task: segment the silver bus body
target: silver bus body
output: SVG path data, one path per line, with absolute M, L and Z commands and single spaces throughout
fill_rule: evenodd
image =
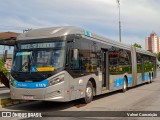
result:
M 116 66 L 111 66 L 107 65 L 109 62 L 106 64 L 106 73 L 105 80 L 103 77 L 103 72 L 99 70 L 95 70 L 98 72 L 92 72 L 89 74 L 83 75 L 83 73 L 77 77 L 73 77 L 70 73 L 70 72 L 65 69 L 60 72 L 53 75 L 45 79 L 48 81 L 55 79 L 60 76 L 63 76 L 63 81 L 53 85 L 41 88 L 26 88 L 21 87 L 19 88 L 14 86 L 12 81 L 16 79 L 12 76 L 11 77 L 10 88 L 11 94 L 11 98 L 14 99 L 40 100 L 49 101 L 57 101 L 61 102 L 70 101 L 77 99 L 84 98 L 85 96 L 85 92 L 88 81 L 91 81 L 94 89 L 94 96 L 122 89 L 123 85 L 124 78 L 128 79 L 127 80 L 127 87 L 131 87 L 148 82 L 152 77 L 152 79 L 156 77 L 156 67 L 152 68 L 152 70 L 147 72 L 143 72 L 143 76 L 142 78 L 142 73 L 138 73 L 137 70 L 137 59 L 136 55 L 138 54 L 150 56 L 154 58 L 156 58 L 154 54 L 144 50 L 138 49 L 133 46 L 128 45 L 111 40 L 89 32 L 79 28 L 73 27 L 54 27 L 50 28 L 47 28 L 31 30 L 31 31 L 24 33 L 18 36 L 16 41 L 19 42 L 27 41 L 27 43 L 33 42 L 29 40 L 34 40 L 46 38 L 51 38 L 62 37 L 68 40 L 70 35 L 74 35 L 76 37 L 73 39 L 82 39 L 94 42 L 96 42 L 96 44 L 103 44 L 104 46 L 102 47 L 97 45 L 101 50 L 104 49 L 106 44 L 105 56 L 108 51 L 107 45 L 112 47 L 125 50 L 131 53 L 131 72 L 125 72 L 121 74 L 115 75 L 117 74 L 111 74 L 111 70 L 109 69 L 113 69 L 113 72 L 116 72 L 116 70 L 123 71 L 120 69 L 122 69 L 120 65 Z M 25 82 L 19 82 L 15 83 L 18 84 L 25 85 Z M 99 69 L 98 67 L 95 69 Z M 128 69 L 127 67 L 124 69 Z M 37 84 L 39 83 L 41 82 L 37 82 Z M 107 83 L 108 87 L 106 85 Z M 102 85 L 105 84 L 104 86 Z

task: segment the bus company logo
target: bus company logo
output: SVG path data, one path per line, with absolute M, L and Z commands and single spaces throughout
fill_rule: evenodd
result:
M 27 87 L 27 85 L 23 83 L 18 83 L 18 85 L 17 83 L 18 87 Z
M 11 112 L 2 112 L 2 117 L 12 117 L 11 114 L 12 116 Z

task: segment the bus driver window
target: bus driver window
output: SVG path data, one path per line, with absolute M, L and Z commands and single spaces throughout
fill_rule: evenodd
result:
M 78 49 L 72 49 L 71 54 L 71 62 L 72 60 L 71 65 L 72 63 L 71 67 L 72 65 L 72 69 L 80 69 L 80 64 L 79 51 Z

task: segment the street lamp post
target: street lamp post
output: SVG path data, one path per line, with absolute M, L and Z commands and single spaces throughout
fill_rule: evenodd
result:
M 119 40 L 121 43 L 121 27 L 120 14 L 120 0 L 117 0 L 119 11 Z

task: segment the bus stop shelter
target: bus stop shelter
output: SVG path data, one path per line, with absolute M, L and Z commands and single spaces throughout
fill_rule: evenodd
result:
M 10 32 L 4 32 L 0 33 L 0 45 L 13 46 L 15 45 L 12 43 L 15 43 L 11 41 L 15 41 L 17 37 L 20 33 Z
M 10 32 L 3 32 L 1 33 L 0 34 L 0 45 L 10 46 L 14 46 L 15 45 L 15 41 L 17 37 L 19 34 L 20 33 Z M 9 81 L 7 77 L 8 76 L 5 76 L 4 72 L 0 70 L 0 82 L 4 84 L 5 86 L 9 88 Z M 6 55 L 3 55 L 3 61 L 5 56 Z

